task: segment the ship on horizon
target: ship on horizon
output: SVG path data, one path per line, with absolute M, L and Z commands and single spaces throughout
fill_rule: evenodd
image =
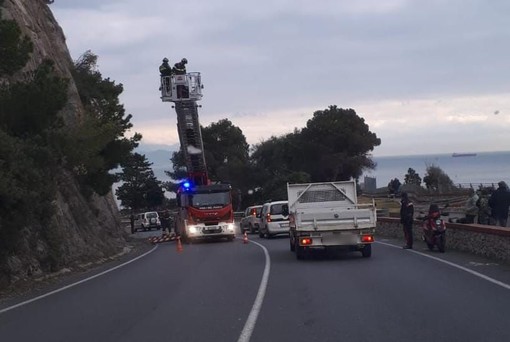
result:
M 453 152 L 452 157 L 473 157 L 478 155 L 475 153 L 454 153 Z

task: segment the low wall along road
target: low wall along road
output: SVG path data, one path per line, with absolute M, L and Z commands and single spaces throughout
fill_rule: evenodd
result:
M 446 250 L 451 249 L 470 253 L 487 257 L 493 259 L 501 260 L 510 263 L 510 229 L 501 227 L 472 224 L 445 223 L 447 227 L 446 236 Z M 399 218 L 383 217 L 378 217 L 376 235 L 382 237 L 400 238 L 404 244 L 403 230 Z M 422 241 L 422 221 L 415 220 L 413 227 L 413 236 L 415 241 L 419 241 L 424 245 Z

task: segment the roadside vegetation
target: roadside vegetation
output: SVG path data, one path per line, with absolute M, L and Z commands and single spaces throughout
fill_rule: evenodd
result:
M 133 126 L 130 122 L 131 116 L 126 114 L 118 99 L 123 90 L 121 85 L 101 76 L 96 67 L 97 56 L 87 51 L 75 64 L 71 75 L 76 84 L 85 109 L 82 117 L 78 117 L 78 113 L 67 113 L 66 119 L 62 114 L 68 101 L 70 80 L 59 75 L 55 69 L 53 60 L 43 60 L 33 71 L 24 69 L 33 51 L 33 45 L 29 38 L 23 35 L 17 22 L 2 18 L 2 6 L 4 1 L 0 0 L 0 92 L 0 276 L 6 260 L 18 250 L 21 243 L 28 243 L 21 237 L 34 236 L 30 243 L 40 240 L 50 248 L 45 260 L 40 260 L 42 268 L 50 271 L 59 268 L 61 260 L 60 252 L 63 242 L 59 236 L 53 218 L 60 174 L 68 173 L 79 183 L 83 194 L 89 198 L 93 193 L 101 196 L 109 193 L 117 177 L 112 171 L 128 162 L 141 137 L 138 133 L 128 139 L 124 134 Z
M 353 109 L 342 109 L 335 106 L 330 106 L 324 110 L 317 110 L 304 128 L 295 128 L 293 132 L 282 136 L 270 138 L 250 147 L 241 129 L 226 118 L 201 129 L 209 174 L 212 181 L 219 180 L 232 184 L 234 197 L 234 209 L 239 210 L 250 205 L 262 203 L 268 200 L 280 200 L 286 198 L 286 183 L 347 180 L 360 177 L 365 169 L 372 169 L 376 166 L 371 157 L 371 151 L 382 142 L 369 128 L 362 117 L 358 116 Z M 173 169 L 166 172 L 171 179 L 180 180 L 186 177 L 185 166 L 181 152 L 175 152 L 171 158 Z M 165 183 L 165 187 L 170 191 L 175 191 L 178 185 L 178 181 Z

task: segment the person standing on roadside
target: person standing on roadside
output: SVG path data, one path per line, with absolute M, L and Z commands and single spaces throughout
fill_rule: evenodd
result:
M 491 213 L 496 225 L 503 227 L 507 227 L 507 221 L 509 212 L 510 202 L 510 192 L 507 185 L 503 180 L 498 183 L 498 189 L 495 191 L 493 193 L 489 199 L 489 205 L 491 208 Z
M 477 204 L 479 198 L 477 194 L 474 190 L 475 189 L 470 188 L 469 191 L 469 197 L 467 201 L 466 200 L 465 211 L 465 222 L 462 223 L 471 224 L 475 223 L 475 219 L 478 214 L 479 210 L 476 204 Z
M 405 249 L 413 249 L 413 233 L 414 211 L 414 207 L 413 203 L 409 200 L 407 192 L 402 192 L 401 195 L 400 221 L 403 226 L 403 228 L 406 244 L 402 247 Z
M 478 218 L 477 222 L 478 224 L 489 225 L 491 224 L 491 208 L 490 208 L 488 203 L 489 195 L 487 190 L 482 190 L 480 193 L 479 198 L 476 204 L 478 208 Z

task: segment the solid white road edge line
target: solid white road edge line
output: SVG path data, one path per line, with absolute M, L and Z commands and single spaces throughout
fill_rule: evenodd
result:
M 252 334 L 261 309 L 268 283 L 269 276 L 270 272 L 270 257 L 267 249 L 263 245 L 251 240 L 250 239 L 250 243 L 254 243 L 263 249 L 265 256 L 265 266 L 262 278 L 256 298 L 249 315 L 238 340 L 238 342 L 248 342 L 250 339 Z
M 152 252 L 157 249 L 158 245 L 155 245 L 153 249 L 139 256 L 124 263 L 90 277 L 83 279 L 79 281 L 47 293 L 31 299 L 27 300 L 6 308 L 0 310 L 0 314 L 4 313 L 11 310 L 28 304 L 44 298 L 63 291 L 96 278 L 118 269 L 146 256 Z
M 510 285 L 502 282 L 470 269 L 443 259 L 439 258 L 420 252 L 416 251 L 412 249 L 407 249 L 407 251 L 429 258 L 456 268 L 471 274 L 485 280 L 495 284 L 504 288 L 510 290 Z M 401 247 L 387 243 L 378 241 L 376 243 L 382 244 L 388 246 L 401 249 Z

